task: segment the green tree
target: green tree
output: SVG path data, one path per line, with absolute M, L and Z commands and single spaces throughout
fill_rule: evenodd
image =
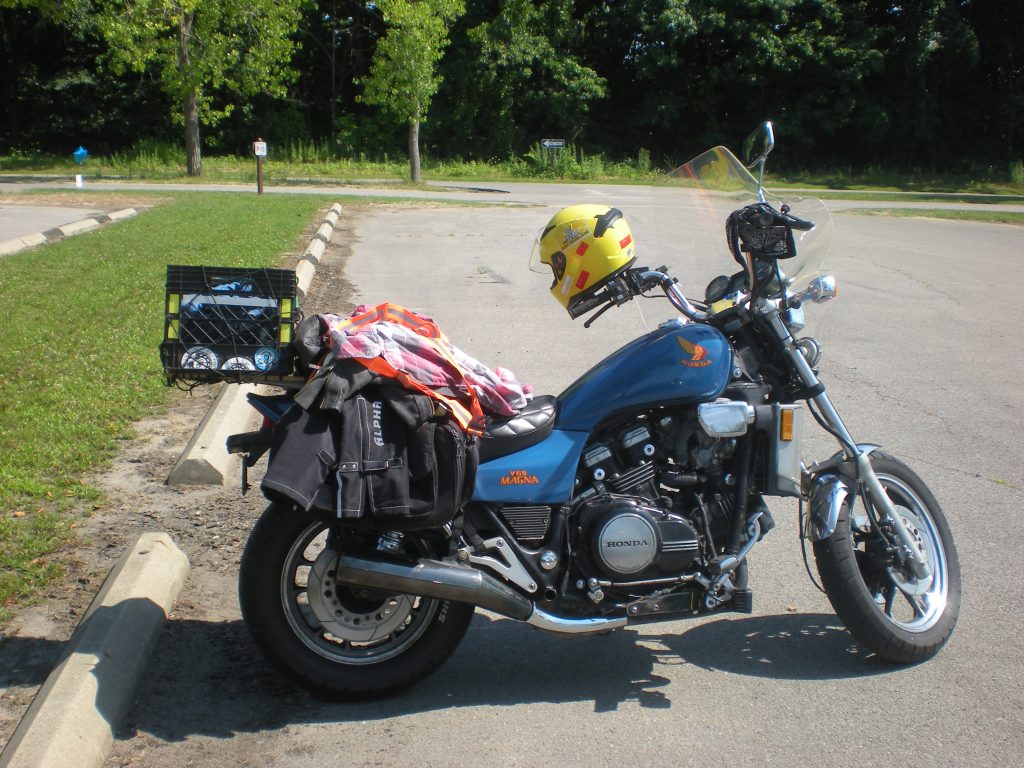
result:
M 411 180 L 416 184 L 420 181 L 419 127 L 426 118 L 433 97 L 441 81 L 437 71 L 437 65 L 449 43 L 449 25 L 464 12 L 464 0 L 380 0 L 377 4 L 388 27 L 386 34 L 378 43 L 361 99 L 366 103 L 378 106 L 396 118 L 408 124 L 408 144 Z
M 176 106 L 173 118 L 183 126 L 187 175 L 201 175 L 200 125 L 213 125 L 232 111 L 234 104 L 217 96 L 249 97 L 262 92 L 283 96 L 285 83 L 293 76 L 289 64 L 295 45 L 291 37 L 297 28 L 302 0 L 97 0 L 97 21 L 109 47 L 108 59 L 114 71 L 152 72 Z
M 589 119 L 591 104 L 606 94 L 605 80 L 581 61 L 582 50 L 589 38 L 586 22 L 576 16 L 578 3 L 573 0 L 551 0 L 539 4 L 530 0 L 471 0 L 459 31 L 463 33 L 444 64 L 451 74 L 446 80 L 442 99 L 449 115 L 445 132 L 450 143 L 465 147 L 477 156 L 505 156 L 523 151 L 543 136 L 560 136 L 576 142 Z
M 608 145 L 623 153 L 641 146 L 666 153 L 666 164 L 674 165 L 714 143 L 737 144 L 752 126 L 769 117 L 777 121 L 787 141 L 782 145 L 786 152 L 821 151 L 847 125 L 857 111 L 857 98 L 865 76 L 879 67 L 880 57 L 871 46 L 871 33 L 854 12 L 862 0 L 604 0 L 592 3 L 586 19 L 590 36 L 586 62 L 608 80 L 611 100 L 601 113 L 617 115 L 600 128 Z
M 1024 5 L 1017 0 L 961 0 L 959 6 L 977 39 L 980 61 L 973 75 L 963 109 L 953 113 L 954 120 L 974 116 L 970 142 L 963 149 L 964 155 L 977 154 L 980 147 L 986 143 L 991 151 L 1003 153 L 1001 159 L 1019 162 L 1024 156 L 1024 44 L 1021 32 L 1024 28 Z

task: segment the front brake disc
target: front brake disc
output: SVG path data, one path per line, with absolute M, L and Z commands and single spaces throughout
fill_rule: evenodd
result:
M 924 594 L 931 588 L 935 575 L 935 557 L 928 540 L 921 532 L 921 522 L 918 518 L 909 508 L 899 505 L 894 505 L 894 510 L 900 517 L 904 525 L 915 541 L 932 573 L 927 579 L 919 579 L 904 565 L 896 567 L 890 566 L 887 570 L 895 585 L 905 594 L 913 596 Z

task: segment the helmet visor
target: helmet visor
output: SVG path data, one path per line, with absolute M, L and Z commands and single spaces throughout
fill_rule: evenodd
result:
M 544 232 L 545 227 L 538 229 L 532 245 L 529 261 L 529 271 L 540 274 L 546 274 L 550 273 L 550 267 L 546 264 L 541 262 L 540 255 L 540 243 L 541 237 Z

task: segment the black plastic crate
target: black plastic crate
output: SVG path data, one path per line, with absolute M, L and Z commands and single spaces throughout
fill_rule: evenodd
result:
M 288 270 L 169 265 L 167 269 L 164 340 L 160 347 L 163 368 L 169 382 L 201 383 L 257 381 L 291 375 L 294 371 L 293 331 L 301 316 L 298 305 L 295 272 Z

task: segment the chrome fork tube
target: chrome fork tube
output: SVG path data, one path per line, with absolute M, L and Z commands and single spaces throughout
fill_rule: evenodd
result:
M 860 450 L 825 392 L 821 391 L 810 398 L 818 408 L 822 417 L 840 439 L 842 449 L 848 458 L 856 460 L 858 478 L 864 486 L 872 502 L 881 512 L 884 519 L 892 525 L 910 567 L 916 577 L 923 580 L 931 577 L 931 571 L 918 544 L 896 511 L 873 469 L 868 454 Z M 820 389 L 820 382 L 810 365 L 796 346 L 793 337 L 775 308 L 763 303 L 758 309 L 760 315 L 766 319 L 804 385 L 810 389 Z

